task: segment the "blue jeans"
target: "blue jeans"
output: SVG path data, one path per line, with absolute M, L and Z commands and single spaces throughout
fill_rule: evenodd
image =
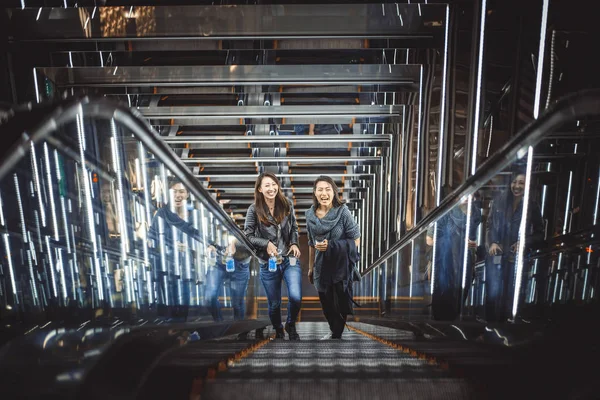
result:
M 268 271 L 268 264 L 261 264 L 260 269 L 260 278 L 266 293 L 268 302 L 269 316 L 274 328 L 282 328 L 281 311 L 281 289 L 282 279 L 286 283 L 288 294 L 287 323 L 291 324 L 295 323 L 301 308 L 302 296 L 301 286 L 302 280 L 302 272 L 299 260 L 295 266 L 290 266 L 288 257 L 283 257 L 283 262 L 277 266 L 277 270 L 273 272 Z
M 249 264 L 240 262 L 235 260 L 235 271 L 231 272 L 226 272 L 224 264 L 218 264 L 213 267 L 209 267 L 207 274 L 207 282 L 205 296 L 207 302 L 212 316 L 215 321 L 222 321 L 221 306 L 218 298 L 220 289 L 223 287 L 223 282 L 227 280 L 229 282 L 230 294 L 234 316 L 234 320 L 243 320 L 245 316 L 245 297 L 250 275 Z
M 488 255 L 486 259 L 485 268 L 485 312 L 486 320 L 490 322 L 500 322 L 512 316 L 512 306 L 514 290 L 514 273 L 515 263 L 511 260 L 506 260 L 506 256 L 502 256 L 501 264 L 494 264 L 493 257 Z

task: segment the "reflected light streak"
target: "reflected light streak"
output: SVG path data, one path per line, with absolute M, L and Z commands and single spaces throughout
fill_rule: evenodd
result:
M 55 162 L 57 179 L 57 183 L 59 187 L 59 195 L 60 201 L 61 211 L 63 218 L 63 226 L 65 238 L 67 249 L 67 254 L 71 254 L 71 245 L 69 235 L 69 227 L 67 217 L 66 207 L 65 200 L 63 193 L 61 193 L 60 187 L 62 179 L 61 171 L 60 166 L 60 161 L 58 152 L 55 148 L 54 153 L 54 158 Z
M 485 31 L 487 8 L 487 0 L 482 0 L 481 5 L 481 22 L 479 37 L 478 62 L 477 70 L 476 87 L 475 110 L 474 115 L 472 148 L 471 171 L 471 176 L 476 172 L 477 166 L 478 139 L 479 133 L 480 110 L 481 100 L 483 65 L 483 61 L 485 38 Z
M 85 205 L 87 216 L 89 238 L 92 243 L 92 248 L 93 252 L 92 256 L 96 281 L 97 294 L 100 301 L 104 300 L 104 287 L 102 279 L 100 261 L 99 263 L 98 252 L 99 251 L 94 221 L 94 212 L 92 202 L 92 193 L 91 182 L 87 175 L 87 169 L 85 165 L 85 135 L 83 123 L 83 110 L 81 106 L 76 118 L 79 142 L 80 157 L 81 161 L 80 168 L 84 186 Z
M 563 224 L 563 235 L 567 233 L 568 221 L 570 204 L 571 202 L 571 195 L 572 183 L 573 171 L 570 171 L 569 176 L 569 180 L 568 189 L 565 208 L 565 212 Z
M 597 189 L 596 196 L 595 207 L 593 223 L 594 226 L 597 225 L 598 216 L 598 212 L 600 196 L 600 171 L 599 169 L 598 176 Z
M 411 267 L 409 271 L 410 280 L 409 289 L 409 298 L 413 299 L 412 298 L 413 296 L 413 278 L 415 266 L 414 263 L 415 263 L 414 256 L 414 239 L 411 243 Z
M 55 273 L 52 250 L 50 243 L 50 237 L 46 235 L 45 238 L 47 252 L 48 262 L 52 287 L 52 293 L 54 297 L 58 297 L 58 293 L 57 289 Z
M 56 251 L 58 255 L 57 260 L 57 272 L 59 273 L 60 287 L 62 295 L 62 299 L 65 303 L 66 306 L 68 298 L 67 289 L 64 268 L 64 264 L 62 254 L 62 249 L 58 248 L 57 247 Z
M 34 142 L 31 142 L 31 159 L 33 168 L 33 172 L 34 184 L 36 189 L 38 200 L 39 206 L 39 210 L 41 218 L 42 226 L 46 228 L 46 217 L 45 208 L 43 204 L 43 199 L 40 181 L 40 177 L 35 148 Z
M 33 74 L 35 90 L 36 99 L 37 103 L 40 103 L 40 97 L 38 84 L 38 80 L 36 70 L 37 69 L 33 68 Z
M 398 297 L 398 292 L 400 284 L 399 267 L 399 258 L 398 253 L 396 253 L 395 260 L 396 260 L 395 271 L 395 297 Z
M 519 235 L 519 242 L 517 256 L 517 268 L 513 301 L 512 314 L 514 319 L 517 315 L 519 304 L 519 297 L 522 281 L 522 277 L 524 265 L 524 250 L 527 233 L 528 205 L 530 198 L 531 177 L 531 173 L 533 157 L 533 147 L 529 145 L 527 156 L 526 174 L 522 213 L 522 217 L 520 222 Z
M 44 156 L 46 168 L 47 182 L 48 190 L 48 194 L 50 201 L 50 206 L 52 218 L 52 224 L 54 235 L 54 240 L 58 241 L 60 239 L 59 235 L 58 224 L 58 220 L 56 210 L 55 198 L 54 193 L 54 184 L 52 175 L 52 171 L 50 161 L 50 157 L 48 148 L 47 143 L 44 143 Z
M 446 105 L 446 92 L 448 68 L 448 51 L 449 29 L 449 5 L 446 5 L 445 37 L 444 40 L 444 57 L 442 74 L 441 101 L 440 116 L 439 133 L 438 162 L 437 169 L 438 179 L 436 195 L 436 206 L 439 206 L 441 199 L 441 193 L 442 171 L 444 158 L 442 152 L 445 136 Z M 420 3 L 419 5 L 419 11 L 420 9 Z
M 53 337 L 57 335 L 57 330 L 53 330 L 49 332 L 48 332 L 43 342 L 42 348 L 44 348 L 45 349 L 48 343 Z
M 598 176 L 597 188 L 595 206 L 594 210 L 593 225 L 597 225 L 598 210 L 599 206 L 600 192 L 600 171 L 599 169 Z M 587 259 L 587 263 L 590 264 L 591 262 L 591 257 L 592 253 L 591 250 L 588 254 Z M 591 237 L 594 238 L 594 234 L 592 232 Z M 592 247 L 590 244 L 590 251 Z M 587 274 L 586 276 L 586 281 L 587 279 Z
M 166 275 L 167 270 L 166 257 L 165 245 L 164 230 L 164 219 L 160 217 L 158 218 L 159 234 L 159 247 L 161 263 L 162 278 L 160 283 L 158 284 L 162 285 L 162 289 L 164 296 L 165 305 L 170 305 L 169 293 L 167 289 L 168 287 L 168 283 Z
M 14 269 L 12 260 L 12 256 L 9 241 L 9 237 L 8 233 L 4 233 L 3 236 L 4 241 L 6 258 L 7 260 L 10 277 L 11 286 L 14 300 L 16 305 L 20 303 L 18 296 L 16 285 Z
M 204 245 L 203 247 L 205 251 L 203 252 L 204 254 L 205 259 L 204 266 L 204 270 L 202 271 L 203 275 L 206 275 L 208 267 L 207 264 L 207 259 L 206 259 L 208 256 L 206 252 L 207 236 L 206 238 L 207 226 L 207 219 L 205 215 L 205 211 L 203 203 L 200 203 L 200 217 L 202 230 L 201 232 L 202 240 Z
M 451 327 L 452 327 L 458 331 L 459 331 L 459 332 L 465 340 L 468 340 L 466 336 L 462 330 L 458 327 L 455 325 L 451 325 Z
M 172 235 L 173 241 L 173 260 L 174 272 L 176 276 L 181 277 L 181 269 L 179 253 L 180 253 L 178 246 L 179 240 L 179 230 L 176 226 L 171 226 Z M 166 185 L 164 190 L 168 190 L 170 210 L 176 215 L 178 215 L 175 207 L 174 190 L 168 189 Z
M 41 246 L 43 246 L 43 242 L 41 236 L 41 229 L 40 225 L 39 216 L 38 210 L 33 210 L 35 224 L 38 243 L 40 243 Z
M 417 138 L 416 160 L 415 169 L 415 185 L 417 186 L 415 194 L 414 215 L 412 225 L 413 227 L 418 223 L 417 218 L 418 209 L 419 193 L 419 177 L 421 172 L 420 169 L 420 161 L 421 139 L 421 133 L 422 135 L 421 126 L 423 110 L 423 67 L 421 64 L 420 69 L 420 75 L 419 98 L 419 111 L 418 115 Z M 411 284 L 412 282 L 412 276 L 411 278 Z
M 21 229 L 22 239 L 24 243 L 28 243 L 28 237 L 26 228 L 27 228 L 25 219 L 23 206 L 18 177 L 16 173 L 13 176 L 14 180 L 15 190 L 17 200 L 19 215 L 21 225 Z
M 430 292 L 433 296 L 435 282 L 436 262 L 436 257 L 437 251 L 436 247 L 437 239 L 437 220 L 434 224 L 433 239 L 432 259 L 431 266 L 430 288 Z
M 538 56 L 538 60 L 536 82 L 536 87 L 534 101 L 533 115 L 536 120 L 539 115 L 540 110 L 541 92 L 544 63 L 545 46 L 547 25 L 549 2 L 549 0 L 543 0 L 542 11 L 542 16 L 540 30 L 540 38 Z
M 587 287 L 588 283 L 588 279 L 589 265 L 588 267 L 585 271 L 584 275 L 584 283 L 582 291 L 582 300 L 584 300 L 586 299 Z
M 464 291 L 466 284 L 466 279 L 468 263 L 469 251 L 469 241 L 472 210 L 472 206 L 473 196 L 469 194 L 467 202 L 467 213 L 465 237 L 464 246 L 463 263 L 462 284 L 461 286 Z
M 39 305 L 39 297 L 36 285 L 36 281 L 32 262 L 32 252 L 28 250 L 27 252 L 27 256 L 28 270 L 30 278 L 30 283 L 32 294 L 34 307 Z
M 4 207 L 2 199 L 1 192 L 0 193 L 0 224 L 1 226 L 5 226 L 5 220 L 3 211 Z
M 115 172 L 118 190 L 116 191 L 117 207 L 117 211 L 119 216 L 121 249 L 121 256 L 123 263 L 128 257 L 129 245 L 128 241 L 127 222 L 125 214 L 125 207 L 124 200 L 125 192 L 123 186 L 123 174 L 121 166 L 121 162 L 119 154 L 121 149 L 118 140 L 118 134 L 115 120 L 111 118 L 111 135 L 112 133 L 111 142 L 112 149 L 113 167 Z

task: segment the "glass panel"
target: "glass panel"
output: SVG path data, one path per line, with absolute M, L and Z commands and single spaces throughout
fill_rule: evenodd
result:
M 532 147 L 523 149 L 511 165 L 473 192 L 462 197 L 459 204 L 438 219 L 381 265 L 364 277 L 359 289 L 359 295 L 380 303 L 379 315 L 384 314 L 415 318 L 432 318 L 436 320 L 453 320 L 459 318 L 480 318 L 489 321 L 504 321 L 535 314 L 534 306 L 545 302 L 554 303 L 572 300 L 585 301 L 591 298 L 593 291 L 594 254 L 592 247 L 577 243 L 570 251 L 547 255 L 546 228 L 548 224 L 541 211 L 547 194 L 544 183 L 548 178 L 534 171 L 534 151 Z
M 28 153 L 0 183 L 0 299 L 7 337 L 23 335 L 18 339 L 41 352 L 35 357 L 46 357 L 61 365 L 67 375 L 65 381 L 81 379 L 81 372 L 74 375 L 74 366 L 80 371 L 87 370 L 111 341 L 135 327 L 184 321 L 207 322 L 245 319 L 245 300 L 253 254 L 229 229 L 225 214 L 212 212 L 206 199 L 196 196 L 199 192 L 190 188 L 140 141 L 128 128 L 115 119 L 91 117 L 82 109 L 73 120 L 58 125 L 53 133 L 43 141 L 30 144 Z M 4 363 L 18 362 L 22 346 L 16 346 L 4 356 Z M 69 348 L 75 353 L 66 355 L 56 349 L 67 341 L 80 344 Z

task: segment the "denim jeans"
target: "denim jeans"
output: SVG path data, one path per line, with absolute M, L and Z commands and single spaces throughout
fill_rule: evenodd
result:
M 229 282 L 230 294 L 234 317 L 234 320 L 243 320 L 245 316 L 245 297 L 250 275 L 249 264 L 240 262 L 235 260 L 235 271 L 231 272 L 226 272 L 224 264 L 218 264 L 213 267 L 209 267 L 207 274 L 207 283 L 205 297 L 210 311 L 214 321 L 222 321 L 221 306 L 218 298 L 220 289 L 222 288 L 225 281 Z
M 506 260 L 504 255 L 500 264 L 495 264 L 493 260 L 494 256 L 488 256 L 485 265 L 485 316 L 487 321 L 492 322 L 496 322 L 503 321 L 512 316 L 512 306 L 514 290 L 514 271 L 515 265 L 512 260 Z
M 299 260 L 295 266 L 290 266 L 288 257 L 283 257 L 283 262 L 277 266 L 276 272 L 269 272 L 267 263 L 260 265 L 260 278 L 266 293 L 268 302 L 269 316 L 274 328 L 282 328 L 281 309 L 281 289 L 282 279 L 286 283 L 288 294 L 287 323 L 295 323 L 301 308 L 302 296 L 301 286 L 302 280 L 302 272 Z

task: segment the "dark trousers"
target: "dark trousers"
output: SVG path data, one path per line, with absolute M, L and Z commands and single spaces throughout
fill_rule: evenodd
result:
M 343 282 L 338 282 L 332 285 L 329 285 L 325 293 L 319 291 L 319 296 L 325 318 L 327 319 L 333 338 L 340 338 L 344 330 L 347 316 L 350 313 L 348 299 L 343 287 Z

